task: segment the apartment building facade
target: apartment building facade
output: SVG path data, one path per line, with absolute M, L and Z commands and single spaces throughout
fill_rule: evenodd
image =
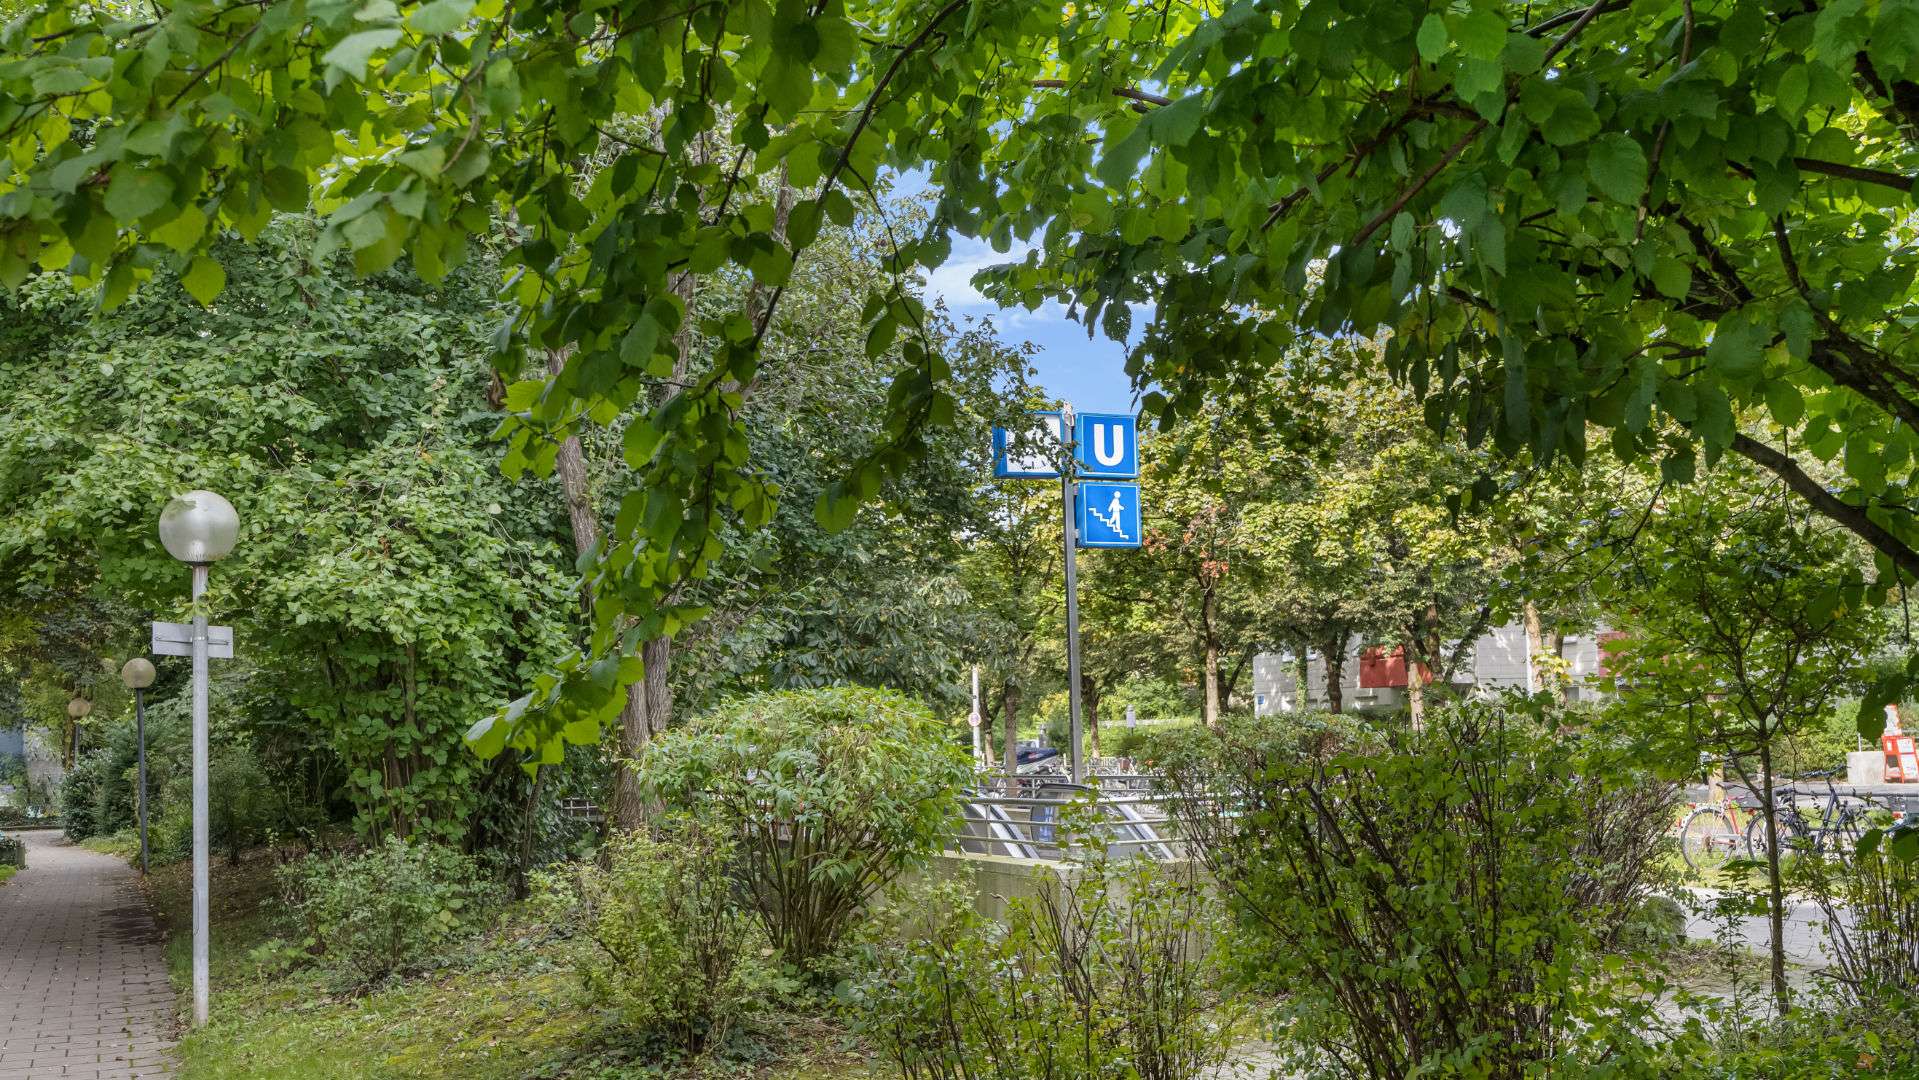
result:
M 1532 684 L 1535 662 L 1528 654 L 1524 626 L 1516 623 L 1490 629 L 1471 644 L 1452 674 L 1452 685 L 1462 693 L 1490 693 L 1509 688 L 1522 689 Z M 1357 636 L 1348 643 L 1340 678 L 1340 698 L 1344 709 L 1390 710 L 1406 705 L 1407 666 L 1398 650 L 1369 647 Z M 1261 653 L 1253 661 L 1254 710 L 1256 714 L 1326 708 L 1330 705 L 1325 657 L 1316 650 L 1307 655 L 1305 688 L 1300 687 L 1296 657 L 1283 653 Z M 1603 629 L 1591 634 L 1567 635 L 1558 654 L 1571 681 L 1569 700 L 1593 700 L 1601 695 L 1599 681 L 1605 674 L 1603 643 L 1618 635 Z

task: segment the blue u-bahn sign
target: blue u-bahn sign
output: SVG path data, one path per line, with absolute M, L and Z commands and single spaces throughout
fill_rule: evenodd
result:
M 1099 481 L 1086 481 L 1077 485 L 1077 530 L 1079 546 L 1089 548 L 1136 548 L 1142 546 L 1142 524 L 1139 484 Z
M 1089 478 L 1118 479 L 1135 479 L 1140 474 L 1135 416 L 1125 414 L 1082 413 L 1076 417 L 1076 457 L 1080 475 Z
M 1059 478 L 1058 464 L 1064 424 L 1061 411 L 1036 411 L 1031 414 L 1039 420 L 1038 432 L 1020 432 L 997 426 L 993 430 L 994 452 L 994 474 L 997 478 L 1042 479 Z

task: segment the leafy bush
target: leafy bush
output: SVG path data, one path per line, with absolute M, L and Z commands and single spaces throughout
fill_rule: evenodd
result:
M 807 966 L 829 953 L 872 898 L 900 874 L 937 851 L 955 827 L 960 792 L 972 776 L 966 754 L 925 709 L 889 691 L 850 687 L 750 695 L 652 742 L 643 761 L 643 782 L 666 805 L 688 811 L 727 833 L 737 844 L 736 879 L 773 945 L 787 962 Z
M 1809 893 L 1823 911 L 1831 966 L 1824 972 L 1838 989 L 1843 1005 L 1854 1010 L 1873 1010 L 1890 997 L 1912 998 L 1919 985 L 1919 825 L 1905 825 L 1888 830 L 1881 825 L 1868 830 L 1855 850 L 1842 857 L 1803 850 L 1793 865 L 1794 886 Z M 1909 1049 L 1919 1055 L 1919 1043 Z
M 10 866 L 20 868 L 24 868 L 26 864 L 25 842 L 16 837 L 0 834 L 0 866 Z
M 317 856 L 283 867 L 278 873 L 288 909 L 303 923 L 306 947 L 317 951 L 340 984 L 354 989 L 372 986 L 392 976 L 427 968 L 447 944 L 482 927 L 501 899 L 501 889 L 482 874 L 478 862 L 456 850 L 436 844 L 390 838 L 382 845 L 360 853 Z
M 1674 1074 L 1699 1080 L 1799 1080 L 1812 1077 L 1909 1078 L 1919 1074 L 1919 993 L 1910 987 L 1890 989 L 1868 1008 L 1826 994 L 1804 1002 L 1782 1017 L 1770 1017 L 1763 1023 L 1720 1022 L 1712 1026 L 1713 1043 L 1695 1052 L 1696 1066 Z
M 1175 804 L 1206 865 L 1227 888 L 1250 981 L 1291 994 L 1285 1013 L 1305 1073 L 1403 1077 L 1416 1074 L 1512 1076 L 1593 1058 L 1639 1060 L 1651 1053 L 1633 1032 L 1644 1012 L 1595 973 L 1599 950 L 1627 922 L 1671 818 L 1674 792 L 1632 773 L 1607 747 L 1553 738 L 1554 718 L 1473 705 L 1431 710 L 1425 734 L 1397 727 L 1373 729 L 1360 719 L 1265 717 L 1193 732 L 1166 756 Z
M 769 993 L 779 985 L 757 923 L 735 897 L 728 870 L 735 856 L 729 841 L 685 817 L 676 817 L 661 825 L 657 839 L 640 833 L 613 834 L 602 850 L 605 867 L 582 863 L 541 878 L 540 899 L 559 924 L 577 928 L 593 945 L 580 970 L 588 991 L 635 1032 L 682 1054 L 695 1055 L 724 1045 L 739 1023 L 764 1007 Z
M 1078 870 L 1064 869 L 1036 898 L 1014 900 L 1003 928 L 964 908 L 938 925 L 860 990 L 862 1024 L 907 1080 L 1083 1080 L 1123 1076 L 1147 1080 L 1187 1080 L 1221 1066 L 1233 1040 L 1232 1025 L 1217 996 L 1220 971 L 1210 945 L 1220 931 L 1215 905 L 1190 865 L 1167 867 L 1139 858 L 1112 861 L 1097 853 Z

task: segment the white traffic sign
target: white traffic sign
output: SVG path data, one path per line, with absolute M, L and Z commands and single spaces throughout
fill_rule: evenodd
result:
M 192 638 L 193 628 L 191 624 L 155 621 L 152 625 L 151 651 L 156 655 L 179 656 L 190 656 L 192 652 Z M 207 626 L 209 658 L 232 659 L 234 654 L 234 636 L 231 626 Z
M 1039 420 L 1038 433 L 1017 431 L 1001 427 L 993 428 L 994 458 L 994 475 L 998 478 L 1037 479 L 1059 478 L 1060 474 L 1058 465 L 1065 425 L 1062 413 L 1058 411 L 1036 411 L 1031 414 Z
M 1136 421 L 1134 416 L 1126 414 L 1082 413 L 1076 416 L 1076 457 L 1080 476 L 1089 478 L 1132 479 L 1139 476 L 1139 466 Z
M 1077 492 L 1078 512 L 1077 527 L 1079 546 L 1090 548 L 1134 548 L 1142 546 L 1140 489 L 1138 484 L 1095 481 L 1079 483 Z

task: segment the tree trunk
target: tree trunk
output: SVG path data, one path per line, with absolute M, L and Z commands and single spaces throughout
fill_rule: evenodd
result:
M 1009 679 L 1002 687 L 1003 766 L 1009 779 L 1008 794 L 1013 794 L 1012 786 L 1018 775 L 1017 755 L 1018 745 L 1018 723 L 1017 714 L 1020 697 L 1019 687 Z
M 1544 681 L 1538 669 L 1538 659 L 1545 651 L 1544 635 L 1541 617 L 1537 605 L 1529 598 L 1523 603 L 1522 614 L 1526 652 L 1525 661 L 1529 694 L 1537 693 L 1544 688 Z
M 1425 681 L 1421 673 L 1421 664 L 1417 657 L 1419 651 L 1410 640 L 1403 649 L 1406 666 L 1406 694 L 1409 720 L 1412 730 L 1416 732 L 1423 730 L 1426 707 L 1425 694 Z
M 653 808 L 642 790 L 637 769 L 638 760 L 650 740 L 670 725 L 673 702 L 669 681 L 672 642 L 670 637 L 662 636 L 643 642 L 640 654 L 645 670 L 642 680 L 627 688 L 628 698 L 622 710 L 620 730 L 623 760 L 617 773 L 611 819 L 620 828 L 630 830 L 642 828 Z
M 1771 755 L 1771 734 L 1762 722 L 1759 745 L 1763 794 L 1762 811 L 1766 825 L 1771 976 L 1776 1008 L 1779 1015 L 1784 1016 L 1790 1009 L 1789 990 L 1785 975 L 1783 891 L 1776 805 L 1774 799 L 1774 780 Z
M 1204 636 L 1203 667 L 1204 709 L 1203 718 L 1207 729 L 1218 728 L 1220 705 L 1219 680 L 1219 646 L 1214 630 L 1216 600 L 1212 589 L 1207 589 L 1202 598 L 1201 623 Z
M 1100 689 L 1098 682 L 1082 672 L 1081 680 L 1083 717 L 1085 724 L 1085 734 L 1088 741 L 1088 760 L 1097 760 L 1100 756 L 1099 717 Z
M 1295 648 L 1295 710 L 1302 713 L 1310 710 L 1311 706 L 1309 688 L 1310 666 L 1310 645 L 1302 643 Z
M 1342 689 L 1344 658 L 1344 640 L 1330 641 L 1324 649 L 1328 711 L 1337 714 L 1343 712 L 1343 694 Z
M 1564 671 L 1569 670 L 1563 665 L 1565 644 L 1567 636 L 1563 628 L 1556 628 L 1552 635 L 1550 647 L 1551 655 L 1562 662 L 1557 670 Z M 1568 681 L 1561 680 L 1556 687 L 1556 696 L 1562 706 L 1567 705 L 1571 688 Z

